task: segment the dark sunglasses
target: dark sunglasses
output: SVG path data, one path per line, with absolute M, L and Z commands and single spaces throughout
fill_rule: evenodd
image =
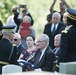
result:
M 19 39 L 14 39 L 14 41 L 17 41 Z

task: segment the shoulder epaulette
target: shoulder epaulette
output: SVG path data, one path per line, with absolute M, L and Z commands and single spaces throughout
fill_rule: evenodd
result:
M 59 68 L 59 65 L 57 63 L 56 66 L 57 67 Z
M 66 30 L 64 30 L 60 33 L 68 33 L 68 31 Z
M 16 46 L 16 44 L 13 44 L 13 46 Z

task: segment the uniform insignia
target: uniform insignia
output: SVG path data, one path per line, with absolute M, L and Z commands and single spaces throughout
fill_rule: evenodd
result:
M 67 30 L 63 30 L 62 33 L 68 33 L 68 31 Z
M 59 65 L 57 63 L 56 66 L 57 67 L 59 68 Z
M 16 44 L 13 44 L 13 46 L 16 46 Z

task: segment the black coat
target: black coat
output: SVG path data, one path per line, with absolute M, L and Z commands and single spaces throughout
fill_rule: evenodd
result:
M 65 31 L 62 32 L 61 40 L 60 49 L 59 59 L 59 63 L 62 62 L 69 62 L 76 61 L 76 28 L 72 26 L 69 30 Z
M 0 41 L 2 39 L 3 35 L 1 33 L 0 37 Z
M 9 57 L 13 46 L 11 42 L 8 40 L 4 38 L 1 40 L 0 41 L 0 61 L 7 62 L 10 64 L 17 64 L 17 58 L 16 57 L 17 49 L 15 45 L 14 48 L 12 49 L 14 49 L 12 54 L 9 61 Z M 1 74 L 2 66 L 6 65 L 4 64 L 0 64 L 0 72 Z
M 60 28 L 65 25 L 61 22 L 59 22 L 58 26 L 54 34 L 54 36 L 52 36 L 51 28 L 52 24 L 53 23 L 45 25 L 44 30 L 44 32 L 43 33 L 48 35 L 49 39 L 50 39 L 49 44 L 49 45 L 52 49 L 56 48 L 54 46 L 54 37 L 55 35 L 60 33 Z
M 35 67 L 37 68 L 41 68 L 42 71 L 52 71 L 53 67 L 53 63 L 55 60 L 55 56 L 53 52 L 50 47 L 47 47 L 47 48 L 41 59 Z M 37 51 L 34 57 L 32 57 L 34 58 L 29 61 L 30 62 L 34 64 L 35 64 L 35 61 L 37 57 L 38 52 L 39 54 L 40 49 L 38 50 Z

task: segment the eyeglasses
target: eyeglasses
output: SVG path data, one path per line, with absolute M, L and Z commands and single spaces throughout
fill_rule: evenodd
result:
M 36 41 L 40 43 L 43 42 L 45 41 L 43 41 Z

